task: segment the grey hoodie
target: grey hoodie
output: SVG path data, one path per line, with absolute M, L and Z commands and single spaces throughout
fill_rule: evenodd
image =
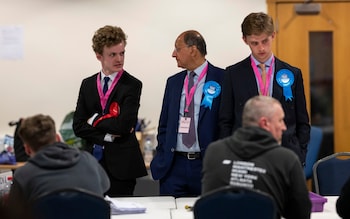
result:
M 43 147 L 36 153 L 34 157 L 30 158 L 24 166 L 16 170 L 14 174 L 13 183 L 10 193 L 10 198 L 17 200 L 30 201 L 47 192 L 59 189 L 76 187 L 91 191 L 101 196 L 108 190 L 110 183 L 107 175 L 95 158 L 91 154 L 69 146 L 61 142 L 57 142 L 53 144 Z
M 232 136 L 217 141 L 210 144 L 206 152 L 203 163 L 202 194 L 223 186 L 230 185 L 242 186 L 260 190 L 270 194 L 274 198 L 279 209 L 280 214 L 287 219 L 305 219 L 310 218 L 311 208 L 311 203 L 309 197 L 304 174 L 300 161 L 294 152 L 286 148 L 280 146 L 270 133 L 265 130 L 258 127 L 238 128 Z

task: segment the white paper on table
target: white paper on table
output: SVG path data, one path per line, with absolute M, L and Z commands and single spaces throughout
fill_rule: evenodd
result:
M 146 209 L 146 207 L 139 203 L 123 201 L 119 201 L 115 199 L 112 199 L 108 196 L 107 195 L 104 199 L 110 203 L 111 210 L 111 214 L 113 215 L 124 214 L 130 214 L 145 213 Z

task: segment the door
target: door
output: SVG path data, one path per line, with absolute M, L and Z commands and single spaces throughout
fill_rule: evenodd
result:
M 350 1 L 329 1 L 320 3 L 317 1 L 311 1 L 320 8 L 319 13 L 314 12 L 309 14 L 298 14 L 295 10 L 295 4 L 308 4 L 303 1 L 268 1 L 268 12 L 274 19 L 276 26 L 277 33 L 274 45 L 274 52 L 276 56 L 292 65 L 298 67 L 302 70 L 308 109 L 310 115 L 311 125 L 321 126 L 326 130 L 330 130 L 334 131 L 334 152 L 345 151 L 350 151 L 350 73 L 348 72 L 350 68 L 350 26 L 348 23 L 350 20 Z

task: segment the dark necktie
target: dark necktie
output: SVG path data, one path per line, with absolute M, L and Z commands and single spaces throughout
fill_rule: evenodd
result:
M 103 90 L 103 94 L 107 94 L 106 93 L 108 90 L 108 83 L 110 79 L 109 77 L 104 77 L 104 83 Z
M 182 140 L 184 145 L 189 148 L 195 143 L 196 139 L 195 127 L 194 120 L 194 101 L 195 97 L 193 96 L 192 100 L 189 106 L 187 115 L 184 116 L 191 118 L 190 123 L 189 132 L 187 133 L 183 133 L 182 136 Z M 190 92 L 190 89 L 193 87 L 194 83 L 194 79 L 195 73 L 191 71 L 188 83 L 188 92 Z

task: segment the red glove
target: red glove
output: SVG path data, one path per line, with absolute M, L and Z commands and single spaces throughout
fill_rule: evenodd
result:
M 104 115 L 100 117 L 95 121 L 93 123 L 93 127 L 97 127 L 95 126 L 100 122 L 105 119 L 114 117 L 118 117 L 120 113 L 120 108 L 117 102 L 112 102 L 109 109 L 109 113 Z

